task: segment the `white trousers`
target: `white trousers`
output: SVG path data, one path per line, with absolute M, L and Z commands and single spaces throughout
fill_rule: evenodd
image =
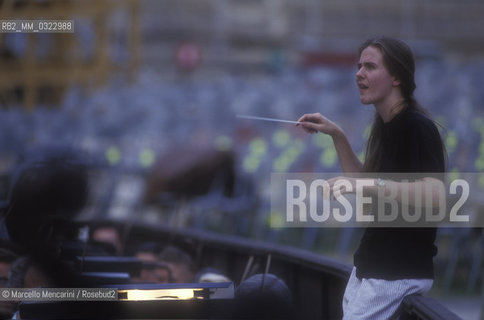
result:
M 395 313 L 405 296 L 416 294 L 423 294 L 429 291 L 433 283 L 433 279 L 405 279 L 389 281 L 380 279 L 371 279 L 362 278 L 361 280 L 356 277 L 356 268 L 354 267 L 346 287 L 343 300 L 343 320 L 362 320 L 367 319 L 371 320 L 390 319 Z

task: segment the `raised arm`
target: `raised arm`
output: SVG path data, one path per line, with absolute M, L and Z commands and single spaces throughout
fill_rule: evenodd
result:
M 361 172 L 363 167 L 363 166 L 351 147 L 348 140 L 343 131 L 339 126 L 319 113 L 312 114 L 306 114 L 299 118 L 298 122 L 301 122 L 301 126 L 307 133 L 315 133 L 320 132 L 331 136 L 337 153 L 340 165 L 344 173 L 357 172 Z

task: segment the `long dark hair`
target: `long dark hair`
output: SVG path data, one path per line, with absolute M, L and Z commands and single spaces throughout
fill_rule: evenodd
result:
M 418 103 L 414 97 L 414 91 L 416 87 L 414 76 L 415 72 L 415 62 L 413 54 L 407 44 L 399 40 L 391 38 L 376 38 L 365 41 L 359 49 L 358 53 L 358 57 L 360 57 L 364 49 L 371 46 L 379 49 L 382 55 L 384 64 L 390 75 L 396 77 L 400 82 L 400 87 L 402 95 L 404 99 L 404 108 L 408 108 L 420 113 L 428 117 L 428 112 Z M 375 113 L 373 124 L 366 148 L 366 159 L 364 165 L 364 172 L 377 172 L 383 155 L 381 144 L 383 125 L 383 121 L 379 114 Z

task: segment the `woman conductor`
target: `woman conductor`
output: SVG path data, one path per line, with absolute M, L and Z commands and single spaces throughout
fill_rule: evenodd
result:
M 411 182 L 375 179 L 374 186 L 368 187 L 375 195 L 383 187 L 385 193 L 392 191 L 400 195 L 402 189 L 410 190 L 410 203 L 416 195 L 412 190 L 425 190 L 426 184 L 436 183 L 430 173 L 443 173 L 445 169 L 445 152 L 440 135 L 434 123 L 414 98 L 413 93 L 416 87 L 414 79 L 415 64 L 412 52 L 406 44 L 391 37 L 367 40 L 359 50 L 358 70 L 356 74 L 356 82 L 359 90 L 361 102 L 366 105 L 373 104 L 376 112 L 366 150 L 366 158 L 363 164 L 358 160 L 341 128 L 321 114 L 305 114 L 299 120 L 303 129 L 310 133 L 322 132 L 332 137 L 340 164 L 344 172 L 398 173 L 425 173 L 429 173 L 429 177 L 417 179 Z M 395 315 L 402 300 L 406 295 L 426 293 L 431 287 L 433 282 L 433 258 L 437 252 L 435 244 L 436 228 L 366 228 L 354 257 L 354 267 L 347 285 L 343 300 L 343 309 L 344 319 L 388 319 Z M 423 197 L 435 197 L 430 190 Z

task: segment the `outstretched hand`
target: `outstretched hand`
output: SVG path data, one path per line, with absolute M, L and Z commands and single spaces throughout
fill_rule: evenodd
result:
M 306 114 L 299 118 L 298 121 L 303 129 L 307 132 L 312 134 L 314 133 L 321 132 L 332 136 L 341 131 L 341 128 L 333 122 L 328 119 L 319 113 L 314 113 L 312 114 Z

